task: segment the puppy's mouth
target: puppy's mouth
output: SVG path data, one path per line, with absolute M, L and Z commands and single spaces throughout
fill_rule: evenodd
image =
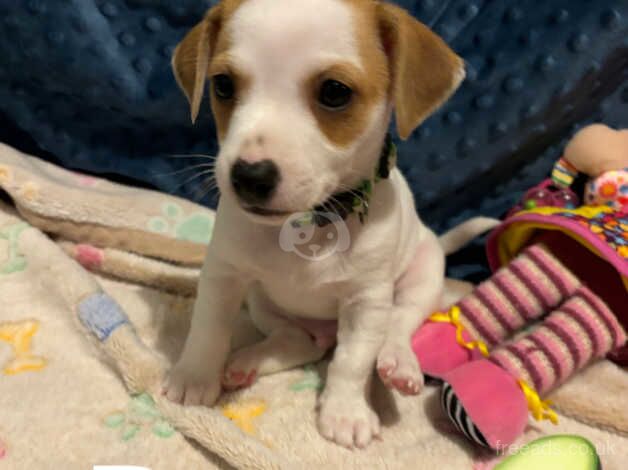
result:
M 343 220 L 356 209 L 356 198 L 361 201 L 364 201 L 364 205 L 360 209 L 360 221 L 368 212 L 368 197 L 359 190 L 348 192 L 343 192 L 339 191 L 333 193 L 321 202 L 315 204 L 307 209 L 297 210 L 283 210 L 273 209 L 255 205 L 241 205 L 242 209 L 259 221 L 272 224 L 281 222 L 287 218 L 295 214 L 309 214 L 313 223 L 321 227 L 330 223 L 332 219 L 337 217 Z
M 258 216 L 271 218 L 286 217 L 298 213 L 321 212 L 329 212 L 333 211 L 338 212 L 344 212 L 344 204 L 346 207 L 346 201 L 341 202 L 342 198 L 340 192 L 331 194 L 320 203 L 316 203 L 308 208 L 304 209 L 295 209 L 283 210 L 275 209 L 254 205 L 242 204 L 243 209 L 250 214 Z
M 295 211 L 283 211 L 265 208 L 258 206 L 243 206 L 245 211 L 258 216 L 267 217 L 283 217 L 291 215 Z

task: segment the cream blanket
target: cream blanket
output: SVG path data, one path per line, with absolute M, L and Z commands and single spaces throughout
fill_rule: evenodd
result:
M 229 468 L 248 469 L 490 469 L 497 460 L 469 445 L 454 432 L 439 409 L 436 387 L 429 387 L 420 397 L 402 398 L 378 385 L 373 400 L 383 422 L 383 438 L 362 451 L 349 451 L 324 441 L 315 429 L 315 400 L 325 378 L 325 362 L 264 378 L 248 390 L 223 396 L 215 408 L 186 408 L 164 401 L 158 391 L 163 372 L 178 354 L 187 329 L 198 270 L 213 224 L 213 212 L 191 203 L 159 193 L 126 187 L 70 172 L 0 145 L 0 184 L 16 205 L 0 204 L 0 469 L 90 469 L 95 465 L 136 465 L 156 470 Z M 555 394 L 557 405 L 563 413 L 558 427 L 545 423 L 531 423 L 525 441 L 546 433 L 574 433 L 584 436 L 596 444 L 605 469 L 624 469 L 628 447 L 628 409 L 623 401 L 628 390 L 628 374 L 604 361 L 591 368 Z

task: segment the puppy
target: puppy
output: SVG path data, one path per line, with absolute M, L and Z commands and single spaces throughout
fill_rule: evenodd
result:
M 207 79 L 220 145 L 215 174 L 221 194 L 213 236 L 202 272 L 190 330 L 181 356 L 163 386 L 168 399 L 188 405 L 212 405 L 218 397 L 222 379 L 228 387 L 246 386 L 258 376 L 318 360 L 330 344 L 322 332 L 333 321 L 337 343 L 319 405 L 318 426 L 322 436 L 346 447 L 365 447 L 380 431 L 378 418 L 368 403 L 370 379 L 375 365 L 385 383 L 407 393 L 418 393 L 423 385 L 422 373 L 409 347 L 410 335 L 425 317 L 439 307 L 444 281 L 444 253 L 437 237 L 419 221 L 408 185 L 394 165 L 394 151 L 385 137 L 394 112 L 398 134 L 403 140 L 454 92 L 464 78 L 463 62 L 438 36 L 397 6 L 374 0 L 224 0 L 209 11 L 203 21 L 191 30 L 176 49 L 173 60 L 174 73 L 190 104 L 193 121 L 198 114 Z M 263 341 L 230 354 L 235 320 L 244 299 L 257 328 L 267 336 Z M 307 230 L 313 252 L 331 256 L 303 257 L 280 242 L 287 223 Z M 328 229 L 338 223 L 346 230 L 341 250 Z

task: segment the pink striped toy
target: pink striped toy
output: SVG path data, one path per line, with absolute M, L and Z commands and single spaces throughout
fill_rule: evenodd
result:
M 491 234 L 487 245 L 489 261 L 495 274 L 445 313 L 437 313 L 421 326 L 412 339 L 412 347 L 425 374 L 444 381 L 440 400 L 444 411 L 464 436 L 480 445 L 500 451 L 510 445 L 524 432 L 530 411 L 535 419 L 557 421 L 557 415 L 542 398 L 592 362 L 626 348 L 626 331 L 628 324 L 628 214 L 608 188 L 605 195 L 616 199 L 577 208 L 557 207 L 535 207 L 514 213 Z M 625 172 L 612 172 L 608 167 L 615 163 L 619 169 L 628 166 L 628 135 L 602 126 L 593 126 L 583 130 L 573 139 L 553 176 L 566 186 L 573 180 L 575 167 L 597 178 L 589 187 L 586 200 L 599 201 L 590 197 L 592 185 L 608 184 L 611 176 L 625 185 Z M 615 151 L 601 157 L 596 151 L 609 148 Z M 593 171 L 599 162 L 604 171 Z M 592 146 L 602 138 L 604 145 Z

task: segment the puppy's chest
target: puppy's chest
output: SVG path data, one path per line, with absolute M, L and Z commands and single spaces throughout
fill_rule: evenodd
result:
M 260 281 L 263 290 L 265 294 L 273 304 L 277 306 L 282 315 L 306 318 L 319 319 L 336 319 L 338 315 L 338 308 L 339 303 L 336 289 L 333 284 L 311 286 L 290 282 L 274 282 L 274 280 L 266 280 L 266 282 Z
M 338 301 L 346 290 L 350 274 L 342 270 L 342 263 L 337 255 L 324 260 L 310 260 L 298 258 L 287 260 L 283 255 L 279 255 L 270 266 L 265 266 L 255 273 L 254 278 L 261 286 L 267 297 L 286 314 L 303 317 L 329 319 L 338 317 Z M 258 261 L 265 262 L 263 258 Z

